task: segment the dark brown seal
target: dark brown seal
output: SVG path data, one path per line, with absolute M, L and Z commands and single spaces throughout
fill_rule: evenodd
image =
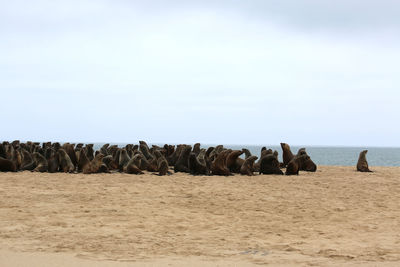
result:
M 192 148 L 190 145 L 186 145 L 181 152 L 176 163 L 174 167 L 174 171 L 177 172 L 183 172 L 190 173 L 188 165 L 189 156 L 191 152 Z
M 254 162 L 259 158 L 256 156 L 248 156 L 250 157 L 246 158 L 240 169 L 240 172 L 241 174 L 250 176 L 254 175 Z
M 189 160 L 188 165 L 190 173 L 194 175 L 208 175 L 209 173 L 209 171 L 205 162 L 206 161 L 200 161 L 199 159 L 194 152 L 191 152 L 189 156 Z M 201 152 L 199 150 L 199 156 Z M 203 150 L 204 152 L 205 155 L 205 150 Z
M 133 155 L 133 156 L 125 166 L 123 171 L 129 174 L 143 174 L 143 173 L 139 166 L 140 166 L 141 160 L 143 157 L 144 156 L 140 153 Z
M 289 145 L 285 143 L 280 143 L 283 153 L 282 155 L 283 159 L 283 167 L 287 166 L 287 165 L 294 157 L 293 153 L 292 153 Z
M 64 172 L 74 172 L 75 168 L 70 158 L 64 149 L 61 148 L 57 151 L 58 155 L 58 161 L 60 166 L 60 170 L 61 170 Z
M 278 160 L 273 154 L 269 154 L 261 158 L 259 173 L 260 174 L 276 174 L 283 175 L 283 172 L 279 169 L 280 165 Z
M 21 170 L 33 170 L 35 167 L 35 163 L 31 155 L 32 154 L 27 151 L 28 150 L 22 149 L 22 157 Z
M 217 155 L 215 160 L 212 163 L 211 167 L 211 171 L 213 175 L 222 175 L 226 176 L 231 175 L 231 174 L 226 164 L 226 160 L 227 156 L 231 153 L 231 150 L 224 150 Z
M 245 152 L 241 150 L 233 150 L 227 157 L 226 162 L 227 166 L 230 171 L 231 172 L 235 173 L 239 173 L 241 167 L 244 162 L 244 160 L 239 158 L 239 156 L 243 154 Z
M 364 150 L 360 152 L 357 164 L 357 171 L 364 172 L 372 172 L 369 168 L 368 163 L 366 159 L 366 155 L 368 151 L 369 150 Z
M 3 172 L 15 172 L 16 170 L 16 168 L 15 163 L 8 159 L 7 159 L 0 157 L 0 171 Z
M 48 170 L 48 163 L 45 157 L 39 153 L 38 152 L 34 152 L 32 155 L 33 158 L 35 162 L 36 167 L 35 168 L 33 171 L 38 172 L 47 172 Z

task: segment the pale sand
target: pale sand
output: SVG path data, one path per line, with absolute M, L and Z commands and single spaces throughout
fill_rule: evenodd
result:
M 308 266 L 400 266 L 400 167 L 371 167 L 375 173 L 357 173 L 354 167 L 319 166 L 317 173 L 301 172 L 299 176 L 234 176 L 228 177 L 176 174 L 166 177 L 151 175 L 106 174 L 86 175 L 82 174 L 0 173 L 0 266 L 211 266 L 251 266 L 260 264 Z

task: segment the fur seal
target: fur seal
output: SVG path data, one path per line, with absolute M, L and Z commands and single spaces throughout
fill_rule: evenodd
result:
M 58 172 L 59 168 L 59 164 L 58 157 L 54 149 L 53 148 L 49 148 L 47 153 L 46 154 L 47 161 L 48 167 L 48 171 L 49 173 L 53 173 Z
M 232 175 L 227 167 L 226 162 L 227 155 L 228 156 L 230 152 L 231 154 L 231 150 L 225 150 L 221 152 L 220 152 L 214 161 L 212 162 L 211 169 L 212 174 L 217 175 L 222 175 L 227 176 Z
M 58 155 L 58 160 L 60 167 L 60 169 L 64 172 L 70 172 L 70 173 L 74 172 L 75 168 L 70 158 L 64 149 L 61 148 L 57 151 Z
M 33 171 L 38 172 L 47 172 L 48 170 L 48 163 L 45 157 L 39 153 L 38 152 L 34 152 L 32 155 L 33 158 L 35 162 L 36 167 L 35 168 Z
M 22 157 L 21 170 L 33 170 L 35 167 L 35 163 L 31 155 L 27 150 L 23 149 L 22 150 Z
M 184 172 L 189 173 L 190 171 L 188 165 L 189 156 L 191 152 L 192 148 L 190 145 L 186 145 L 181 152 L 176 163 L 174 167 L 174 172 Z
M 261 158 L 259 173 L 260 174 L 276 174 L 283 175 L 283 172 L 279 169 L 280 165 L 278 160 L 273 154 L 269 154 Z
M 242 150 L 234 150 L 227 156 L 226 163 L 226 164 L 230 172 L 237 173 L 241 172 L 240 171 L 240 169 L 244 161 L 244 160 L 238 157 L 244 153 Z
M 311 171 L 316 171 L 316 166 L 312 161 L 308 155 L 303 153 L 303 154 L 296 155 L 288 164 L 286 170 L 285 174 L 288 175 L 298 175 L 298 174 L 300 170 Z
M 103 158 L 102 160 L 105 165 L 106 165 L 109 170 L 116 170 L 120 167 L 119 166 L 114 160 L 112 156 L 113 155 L 108 155 L 104 157 Z
M 140 150 L 146 158 L 146 159 L 150 161 L 150 160 L 154 158 L 152 154 L 151 156 L 150 150 L 146 142 L 144 141 L 139 141 L 139 144 Z
M 8 159 L 7 159 L 0 157 L 0 171 L 3 172 L 15 172 L 16 170 L 16 168 L 15 163 Z
M 209 171 L 205 162 L 200 162 L 198 158 L 194 152 L 191 152 L 189 156 L 188 166 L 189 168 L 190 173 L 194 175 L 208 175 L 209 173 Z M 200 151 L 199 154 L 200 156 Z
M 128 154 L 125 148 L 124 148 L 120 150 L 119 161 L 119 170 L 122 171 L 123 171 L 126 166 L 131 159 Z
M 128 173 L 129 174 L 143 174 L 142 170 L 139 168 L 142 157 L 143 158 L 142 154 L 135 154 L 124 167 L 124 172 Z
M 246 159 L 245 160 L 240 169 L 240 174 L 251 176 L 254 175 L 254 162 L 259 158 L 256 156 L 251 156 Z
M 165 175 L 170 174 L 169 169 L 168 161 L 167 160 L 159 151 L 155 151 L 155 154 L 157 158 L 157 168 L 160 176 L 161 176 Z
M 103 172 L 107 172 L 108 170 L 102 160 L 104 157 L 105 156 L 101 153 L 98 153 L 93 160 L 88 163 L 90 164 L 86 164 L 83 169 L 83 173 L 86 174 L 96 173 Z
M 83 171 L 84 167 L 89 164 L 90 161 L 87 156 L 86 149 L 87 148 L 82 148 L 80 151 L 79 156 L 79 160 L 77 166 L 78 164 L 78 172 L 79 172 Z
M 286 167 L 287 165 L 294 157 L 293 153 L 292 153 L 289 145 L 285 143 L 280 143 L 283 152 L 282 156 L 283 160 L 283 167 Z
M 357 164 L 357 171 L 364 172 L 372 172 L 369 168 L 368 163 L 366 159 L 366 155 L 368 151 L 369 150 L 364 150 L 360 152 Z
M 200 152 L 200 148 L 201 144 L 199 143 L 195 143 L 193 147 L 193 151 L 191 152 L 194 152 L 197 157 Z

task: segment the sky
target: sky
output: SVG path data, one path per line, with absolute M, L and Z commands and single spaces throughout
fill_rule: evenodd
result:
M 22 1 L 18 0 L 8 1 L 0 0 L 0 71 L 1 115 L 0 140 L 11 140 L 137 143 L 139 139 L 153 143 L 180 143 L 277 145 L 281 142 L 297 145 L 362 146 L 400 146 L 400 15 L 400 1 L 347 0 L 343 1 L 296 0 L 202 1 L 155 0 L 139 1 L 117 0 Z

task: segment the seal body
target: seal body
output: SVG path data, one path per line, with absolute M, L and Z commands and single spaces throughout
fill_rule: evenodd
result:
M 368 163 L 366 159 L 366 155 L 368 151 L 369 150 L 364 150 L 360 152 L 357 164 L 357 171 L 364 172 L 372 172 L 369 169 Z

